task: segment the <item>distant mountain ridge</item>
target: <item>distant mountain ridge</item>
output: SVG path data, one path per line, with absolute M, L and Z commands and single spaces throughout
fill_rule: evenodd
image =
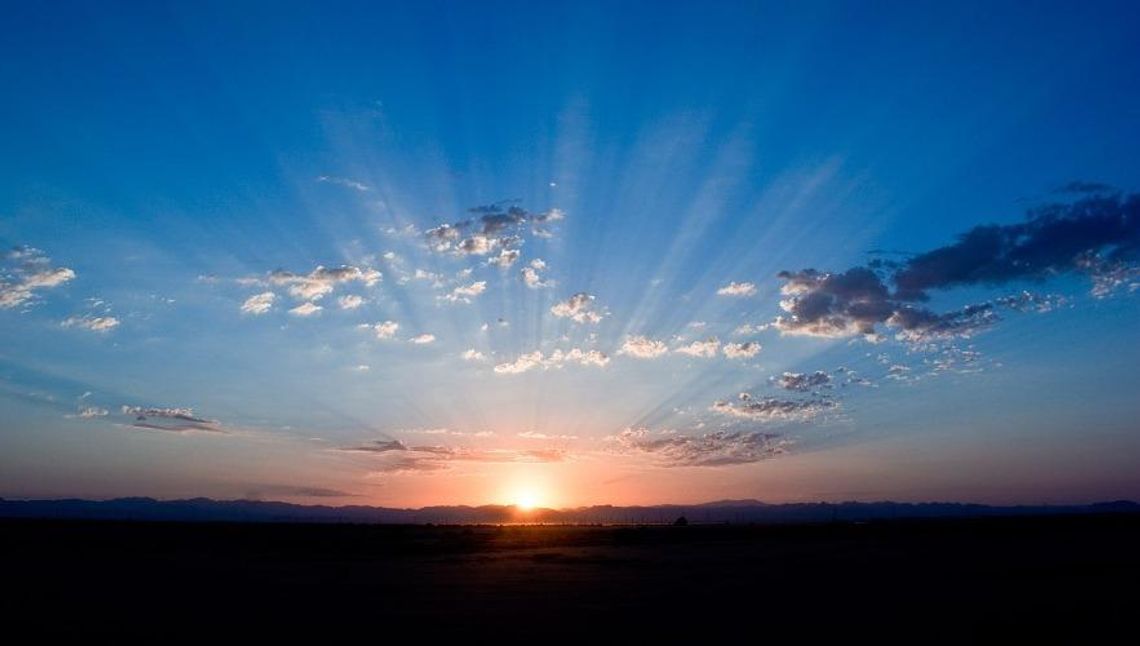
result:
M 836 502 L 769 504 L 754 500 L 724 500 L 695 504 L 670 504 L 647 506 L 619 506 L 601 505 L 568 509 L 538 509 L 523 511 L 508 505 L 460 506 L 438 506 L 410 509 L 363 506 L 302 505 L 282 502 L 199 498 L 163 501 L 150 498 L 122 498 L 100 501 L 77 499 L 34 500 L 0 500 L 0 518 L 33 518 L 199 522 L 263 522 L 397 524 L 488 524 L 513 523 L 610 524 L 665 524 L 683 516 L 693 523 L 792 523 L 855 522 L 879 520 L 1052 515 L 1103 513 L 1140 513 L 1140 505 L 1130 500 L 1078 505 L 1035 505 L 997 506 L 963 503 Z

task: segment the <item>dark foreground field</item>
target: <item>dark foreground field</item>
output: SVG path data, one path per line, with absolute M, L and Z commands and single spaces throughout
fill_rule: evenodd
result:
M 1136 634 L 1140 577 L 1140 515 L 1122 515 L 792 526 L 586 527 L 460 527 L 234 524 L 169 524 L 50 521 L 0 521 L 0 566 L 4 627 L 33 629 L 42 634 L 140 636 L 162 640 L 196 635 L 223 639 L 227 634 L 317 636 L 324 641 L 381 642 L 403 635 L 426 639 L 438 637 L 565 640 L 731 638 L 759 642 L 778 637 L 929 641 L 1036 639 L 1085 643 Z

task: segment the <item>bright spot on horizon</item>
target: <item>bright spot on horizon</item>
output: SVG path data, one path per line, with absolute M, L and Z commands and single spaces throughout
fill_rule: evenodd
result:
M 533 488 L 520 488 L 513 493 L 512 498 L 512 504 L 522 511 L 529 511 L 540 506 L 543 502 L 543 497 L 540 492 Z

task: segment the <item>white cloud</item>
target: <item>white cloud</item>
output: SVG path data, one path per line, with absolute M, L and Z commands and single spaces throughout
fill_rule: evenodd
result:
M 560 318 L 569 318 L 578 323 L 589 323 L 596 324 L 603 319 L 606 313 L 597 311 L 594 307 L 594 296 L 584 292 L 578 292 L 565 301 L 558 303 L 551 307 L 551 313 Z
M 79 411 L 78 416 L 81 418 L 90 418 L 103 417 L 109 414 L 109 410 L 99 407 L 92 406 L 88 407 L 82 407 Z
M 687 345 L 676 348 L 674 352 L 690 356 L 708 358 L 715 357 L 720 347 L 720 340 L 714 336 L 702 341 L 698 340 Z
M 312 302 L 306 302 L 289 310 L 289 313 L 296 316 L 307 317 L 317 314 L 323 309 L 322 306 L 317 305 Z
M 569 435 L 563 434 L 557 435 L 553 435 L 532 431 L 526 431 L 524 432 L 517 433 L 517 437 L 528 439 L 543 440 L 575 440 L 580 439 L 575 435 Z
M 261 315 L 270 311 L 276 299 L 276 294 L 267 291 L 250 297 L 244 301 L 240 308 L 243 313 L 254 315 Z
M 424 333 L 416 336 L 410 339 L 411 343 L 419 345 L 428 344 L 432 343 L 436 341 L 436 337 L 432 334 L 428 333 Z
M 77 275 L 72 269 L 64 267 L 51 267 L 49 258 L 40 250 L 26 246 L 13 248 L 4 257 L 6 266 L 0 268 L 0 308 L 5 309 L 13 308 L 33 300 L 36 290 L 51 289 L 59 286 L 74 279 Z
M 526 354 L 520 355 L 515 361 L 502 363 L 494 366 L 494 372 L 498 374 L 519 374 L 536 369 L 558 369 L 568 364 L 576 364 L 584 366 L 605 367 L 610 360 L 608 356 L 596 350 L 583 350 L 576 347 L 568 351 L 557 349 L 548 355 L 539 350 Z
M 468 349 L 461 354 L 462 358 L 467 361 L 482 361 L 486 359 L 486 356 L 482 353 L 474 349 Z
M 355 309 L 365 304 L 365 299 L 358 295 L 346 295 L 338 298 L 338 304 L 342 310 L 347 310 Z
M 630 336 L 625 341 L 618 353 L 641 359 L 652 359 L 663 355 L 668 352 L 668 347 L 664 342 L 648 338 L 644 336 Z
M 517 249 L 502 249 L 498 255 L 488 260 L 488 264 L 497 266 L 504 269 L 510 268 L 520 257 L 520 251 Z
M 539 289 L 553 286 L 555 284 L 553 280 L 544 279 L 542 272 L 547 268 L 547 264 L 541 259 L 534 259 L 525 267 L 521 271 L 524 283 L 528 288 L 535 289 Z
M 399 324 L 394 321 L 388 320 L 381 323 L 378 323 L 372 326 L 378 339 L 390 339 L 394 337 L 399 328 Z
M 372 189 L 365 184 L 351 179 L 325 175 L 317 177 L 318 182 L 335 184 L 361 192 L 366 192 Z
M 372 286 L 382 279 L 382 274 L 375 269 L 346 266 L 334 268 L 319 266 L 307 275 L 296 274 L 278 269 L 270 273 L 268 280 L 271 285 L 286 287 L 289 294 L 295 298 L 305 300 L 318 300 L 333 291 L 338 284 L 354 281 L 360 282 L 367 286 Z
M 80 317 L 72 316 L 62 322 L 61 326 L 69 328 L 73 327 L 96 332 L 107 332 L 117 327 L 120 323 L 119 319 L 112 316 L 86 316 Z
M 749 358 L 756 356 L 761 349 L 761 345 L 753 341 L 742 343 L 728 343 L 724 345 L 723 350 L 725 356 L 732 359 Z
M 730 282 L 729 284 L 722 287 L 717 290 L 717 294 L 722 296 L 749 297 L 755 295 L 757 292 L 756 284 L 749 282 Z
M 450 294 L 442 297 L 446 301 L 454 303 L 462 302 L 463 303 L 471 303 L 471 299 L 483 293 L 486 289 L 486 281 L 477 281 L 468 285 L 456 287 Z

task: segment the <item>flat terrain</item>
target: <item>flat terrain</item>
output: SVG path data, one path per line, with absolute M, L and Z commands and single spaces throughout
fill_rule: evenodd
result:
M 810 640 L 834 637 L 915 642 L 1043 638 L 1052 642 L 1105 641 L 1116 629 L 1135 635 L 1140 587 L 1140 515 L 1095 516 L 780 526 L 598 527 L 536 526 L 403 526 L 17 521 L 0 521 L 3 624 L 47 633 L 163 638 L 234 635 L 316 635 L 327 641 L 385 641 L 396 636 L 564 640 L 599 639 L 741 638 L 759 642 L 778 635 Z

